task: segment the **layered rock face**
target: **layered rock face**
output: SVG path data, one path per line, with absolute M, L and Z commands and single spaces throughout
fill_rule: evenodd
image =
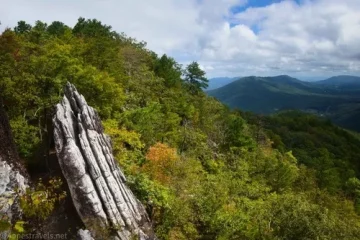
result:
M 107 239 L 106 234 L 110 233 L 110 238 L 123 240 L 134 239 L 155 239 L 149 219 L 144 208 L 125 184 L 126 179 L 113 157 L 111 143 L 109 137 L 104 134 L 102 125 L 99 117 L 96 111 L 88 105 L 83 96 L 78 93 L 76 89 L 72 84 L 68 83 L 65 88 L 65 95 L 62 100 L 56 107 L 56 111 L 53 118 L 55 146 L 59 163 L 70 190 L 71 196 L 77 212 L 94 239 Z
M 27 187 L 28 180 L 28 176 L 26 172 L 25 168 L 21 163 L 16 150 L 13 140 L 9 123 L 5 113 L 0 104 L 0 219 L 6 219 L 12 222 L 14 222 L 20 218 L 21 213 L 18 201 L 19 194 L 24 193 Z M 7 239 L 7 235 L 11 232 L 6 231 L 0 233 L 0 239 Z

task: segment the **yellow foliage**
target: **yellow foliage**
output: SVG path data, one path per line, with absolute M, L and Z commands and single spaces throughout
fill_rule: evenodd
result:
M 107 119 L 109 120 L 103 121 L 103 126 L 104 124 L 106 134 L 107 134 L 111 137 L 113 144 L 114 151 L 121 151 L 125 144 L 130 146 L 131 147 L 136 149 L 140 149 L 144 147 L 144 145 L 140 140 L 140 134 L 139 134 L 134 131 L 130 131 L 124 128 L 120 128 L 118 127 L 118 123 L 116 120 L 112 119 Z
M 113 152 L 116 159 L 124 170 L 126 174 L 135 175 L 136 172 L 138 172 L 138 165 L 137 160 L 141 158 L 142 150 L 144 146 L 140 139 L 140 135 L 134 131 L 126 130 L 128 129 L 118 127 L 118 121 L 111 119 L 102 122 L 105 128 L 105 133 L 108 134 L 111 138 L 113 148 Z

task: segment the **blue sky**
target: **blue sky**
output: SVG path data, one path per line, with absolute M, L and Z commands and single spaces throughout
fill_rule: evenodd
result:
M 210 0 L 154 0 L 150 1 L 140 0 L 109 0 L 105 1 L 89 0 L 54 0 L 50 1 L 46 0 L 0 0 L 0 31 L 7 27 L 14 27 L 19 20 L 24 20 L 32 24 L 38 19 L 50 23 L 57 20 L 73 27 L 79 17 L 95 18 L 112 27 L 117 31 L 147 42 L 149 48 L 159 54 L 168 54 L 185 65 L 192 61 L 198 61 L 209 77 L 224 76 L 230 77 L 252 75 L 265 76 L 285 74 L 300 78 L 320 78 L 343 74 L 360 75 L 360 65 L 358 56 L 360 56 L 360 0 Z
M 247 0 L 245 4 L 238 5 L 232 6 L 229 10 L 232 14 L 236 14 L 244 11 L 248 8 L 259 8 L 268 6 L 275 3 L 281 2 L 281 0 Z M 236 23 L 232 23 L 231 20 L 229 20 L 231 28 L 237 25 Z M 258 30 L 256 27 L 252 27 L 253 31 L 258 32 Z M 299 3 L 298 1 L 295 2 Z
M 275 3 L 281 2 L 281 0 L 248 0 L 246 4 L 244 4 L 236 6 L 231 7 L 230 10 L 233 14 L 235 14 L 243 11 L 250 7 L 255 8 L 264 7 L 272 4 Z M 298 3 L 299 3 L 299 1 L 295 1 Z

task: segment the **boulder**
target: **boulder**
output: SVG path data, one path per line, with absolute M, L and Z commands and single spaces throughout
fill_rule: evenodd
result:
M 78 214 L 86 227 L 90 232 L 94 239 L 103 239 L 105 235 L 109 235 L 109 239 L 116 239 L 127 240 L 136 238 L 141 239 L 155 239 L 152 228 L 151 222 L 143 206 L 136 198 L 126 184 L 126 178 L 119 167 L 113 156 L 110 138 L 104 133 L 100 118 L 96 111 L 91 107 L 87 103 L 83 96 L 79 94 L 74 85 L 68 83 L 65 87 L 65 94 L 61 102 L 56 105 L 56 110 L 53 119 L 55 148 L 59 163 L 69 188 L 73 202 Z M 79 235 L 85 235 L 82 231 Z

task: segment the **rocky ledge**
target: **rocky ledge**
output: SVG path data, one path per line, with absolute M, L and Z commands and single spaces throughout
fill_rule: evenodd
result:
M 94 239 L 119 239 L 123 240 L 138 239 L 155 239 L 150 221 L 144 208 L 131 191 L 126 185 L 126 179 L 113 157 L 111 143 L 109 137 L 104 133 L 100 118 L 95 110 L 89 106 L 84 98 L 71 83 L 67 83 L 65 90 L 65 94 L 61 102 L 56 105 L 56 111 L 53 118 L 55 147 L 60 166 L 69 188 L 74 205 L 80 217 Z

